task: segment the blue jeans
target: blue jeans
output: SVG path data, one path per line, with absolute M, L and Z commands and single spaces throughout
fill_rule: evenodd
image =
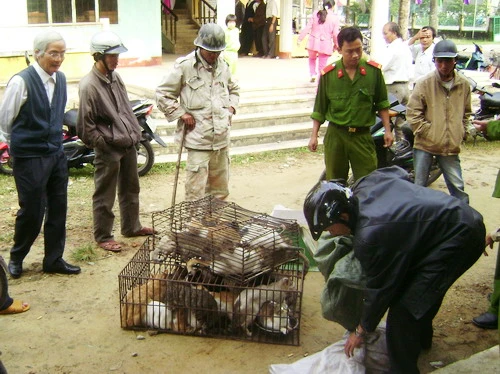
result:
M 444 156 L 436 155 L 418 149 L 414 149 L 415 184 L 423 186 L 426 186 L 433 159 L 435 157 L 442 171 L 448 189 L 451 196 L 458 198 L 464 202 L 469 203 L 469 197 L 464 190 L 464 183 L 460 163 L 459 155 Z

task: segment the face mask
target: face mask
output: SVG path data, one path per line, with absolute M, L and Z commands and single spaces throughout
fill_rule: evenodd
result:
M 236 22 L 232 21 L 230 21 L 229 23 L 228 21 L 227 27 L 230 29 L 234 29 L 236 25 Z

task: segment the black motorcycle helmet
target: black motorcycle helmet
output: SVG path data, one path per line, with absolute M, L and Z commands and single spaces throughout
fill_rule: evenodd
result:
M 352 214 L 353 199 L 351 190 L 342 183 L 334 180 L 328 181 L 321 180 L 310 191 L 306 197 L 303 209 L 310 231 L 314 240 L 318 240 L 324 230 L 335 223 L 343 223 L 353 229 L 352 222 L 347 222 L 339 216 L 343 213 L 347 213 Z
M 433 57 L 436 58 L 456 58 L 458 54 L 457 48 L 454 42 L 450 40 L 446 39 L 438 42 L 435 46 L 433 52 Z

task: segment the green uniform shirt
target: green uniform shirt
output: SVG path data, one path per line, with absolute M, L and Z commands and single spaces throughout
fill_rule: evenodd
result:
M 345 70 L 342 59 L 333 64 L 334 68 L 321 76 L 315 101 L 314 108 L 311 118 L 317 120 L 322 124 L 326 120 L 339 125 L 354 127 L 361 127 L 372 126 L 375 122 L 375 112 L 381 109 L 389 108 L 390 104 L 388 100 L 387 90 L 381 69 L 367 63 L 366 59 L 361 59 L 358 68 L 352 82 Z M 328 70 L 328 66 L 323 70 Z

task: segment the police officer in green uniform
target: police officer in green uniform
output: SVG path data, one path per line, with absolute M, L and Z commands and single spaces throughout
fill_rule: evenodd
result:
M 320 79 L 313 112 L 311 116 L 313 120 L 313 128 L 308 147 L 311 152 L 317 151 L 319 127 L 325 120 L 330 121 L 324 139 L 324 154 L 327 180 L 340 178 L 347 180 L 350 163 L 355 181 L 376 169 L 377 165 L 375 146 L 369 130 L 375 122 L 375 116 L 377 112 L 382 120 L 385 129 L 384 142 L 386 147 L 390 147 L 394 141 L 389 118 L 389 104 L 385 82 L 379 64 L 362 58 L 362 36 L 360 30 L 354 27 L 345 27 L 338 35 L 338 43 L 342 59 L 324 68 Z

